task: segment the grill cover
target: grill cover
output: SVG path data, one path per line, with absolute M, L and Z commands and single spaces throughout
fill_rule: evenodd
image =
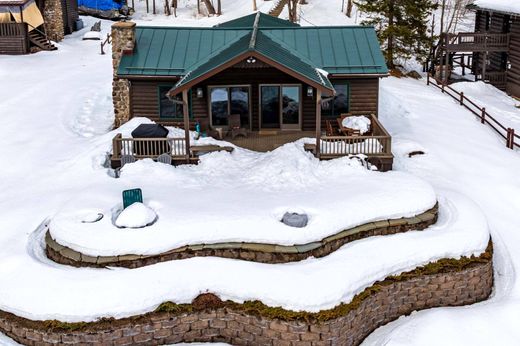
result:
M 165 138 L 168 134 L 168 130 L 163 126 L 159 124 L 142 124 L 133 130 L 131 134 L 133 138 Z

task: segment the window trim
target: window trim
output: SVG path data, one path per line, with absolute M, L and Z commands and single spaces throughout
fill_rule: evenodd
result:
M 228 104 L 227 108 L 228 110 L 228 114 L 230 114 L 230 110 L 231 104 L 229 88 L 236 88 L 241 87 L 248 88 L 248 106 L 249 130 L 252 130 L 252 88 L 251 84 L 227 84 L 223 85 L 208 85 L 206 89 L 208 110 L 210 127 L 213 128 L 213 120 L 211 102 L 211 88 L 227 88 L 228 99 L 227 100 Z M 230 125 L 215 125 L 220 128 L 228 129 Z
M 157 86 L 158 104 L 158 119 L 161 121 L 181 121 L 185 118 L 183 114 L 182 113 L 180 117 L 162 117 L 161 114 L 161 89 L 163 88 L 167 88 L 171 89 L 175 85 L 169 84 L 158 84 Z M 192 90 L 191 87 L 188 91 L 188 109 L 189 119 L 193 119 L 193 113 Z

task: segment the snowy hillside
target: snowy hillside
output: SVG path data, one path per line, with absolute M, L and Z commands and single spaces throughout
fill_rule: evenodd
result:
M 362 345 L 517 345 L 520 338 L 520 283 L 516 274 L 520 269 L 520 223 L 518 215 L 520 208 L 520 152 L 506 149 L 502 140 L 493 131 L 479 123 L 472 114 L 422 80 L 387 78 L 381 82 L 380 97 L 381 120 L 393 137 L 394 175 L 400 177 L 411 175 L 431 186 L 445 203 L 439 225 L 429 230 L 361 241 L 330 256 L 287 265 L 273 266 L 221 259 L 200 258 L 188 260 L 185 267 L 178 261 L 134 270 L 75 269 L 53 263 L 45 257 L 42 247 L 42 222 L 76 204 L 78 200 L 109 200 L 126 185 L 140 184 L 139 174 L 155 164 L 145 162 L 128 169 L 116 183 L 103 166 L 104 154 L 113 134 L 109 132 L 113 123 L 111 54 L 99 55 L 99 41 L 81 41 L 84 30 L 66 37 L 56 52 L 45 52 L 24 56 L 0 56 L 0 126 L 2 130 L 0 184 L 2 194 L 0 228 L 0 307 L 28 317 L 59 318 L 66 320 L 92 319 L 101 315 L 124 316 L 149 310 L 164 300 L 190 301 L 200 290 L 210 287 L 228 298 L 238 301 L 255 298 L 290 308 L 315 310 L 347 301 L 363 287 L 392 273 L 398 273 L 434 259 L 479 253 L 485 245 L 489 228 L 494 242 L 495 290 L 489 301 L 466 307 L 425 310 L 400 319 L 376 330 Z M 243 153 L 244 161 L 226 163 L 236 171 L 227 183 L 231 187 L 234 178 L 259 184 L 264 182 L 251 173 L 240 176 L 239 169 L 254 167 L 279 178 L 275 191 L 292 179 L 300 182 L 302 187 L 315 187 L 313 179 L 301 174 L 303 168 L 315 175 L 331 173 L 331 167 L 321 166 L 297 149 L 289 147 L 273 155 L 256 156 Z M 196 0 L 179 0 L 178 18 L 143 13 L 144 1 L 135 0 L 139 10 L 135 20 L 141 25 L 210 26 L 251 12 L 251 0 L 223 0 L 223 16 L 196 18 Z M 520 111 L 515 100 L 487 85 L 464 83 L 456 86 L 510 126 L 520 130 Z M 341 0 L 308 0 L 301 13 L 302 25 L 355 24 L 360 18 L 347 18 L 341 12 Z M 167 175 L 172 179 L 184 179 L 196 190 L 225 170 L 217 154 L 207 160 L 207 166 L 214 175 L 190 169 L 195 178 L 187 179 L 187 169 Z M 180 281 L 170 275 L 173 270 L 189 282 L 194 272 L 210 274 L 197 276 L 192 286 L 177 292 L 171 289 Z M 353 273 L 351 286 L 338 279 L 338 272 L 329 268 L 340 268 L 344 276 Z M 232 279 L 237 276 L 248 277 L 253 271 L 260 274 L 237 285 Z M 273 1 L 257 0 L 259 9 L 267 13 Z M 279 289 L 272 295 L 266 282 L 274 277 Z M 422 210 L 432 203 L 429 187 L 425 187 L 427 197 L 423 201 Z M 207 269 L 214 266 L 226 274 L 221 278 Z M 109 32 L 111 21 L 102 21 L 103 35 Z M 11 340 L 0 334 L 0 345 L 12 345 Z M 89 292 L 96 292 L 103 299 L 85 298 Z M 409 158 L 408 153 L 419 150 L 426 154 Z M 375 260 L 364 268 L 367 253 Z M 84 17 L 87 28 L 97 20 Z M 151 177 L 147 184 L 160 182 L 161 177 Z M 310 276 L 315 284 L 302 288 Z M 389 259 L 381 255 L 385 250 L 394 257 Z M 424 240 L 422 248 L 416 246 L 416 239 Z M 288 152 L 293 156 L 290 162 L 284 155 Z M 56 291 L 64 292 L 60 297 L 52 296 Z

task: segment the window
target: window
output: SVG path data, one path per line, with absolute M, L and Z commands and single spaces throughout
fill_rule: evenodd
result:
M 183 119 L 183 107 L 182 103 L 175 103 L 170 100 L 167 96 L 168 91 L 171 90 L 172 86 L 159 86 L 159 115 L 161 119 L 174 119 L 178 120 Z M 192 116 L 191 105 L 191 88 L 188 94 L 188 101 L 190 117 Z M 180 94 L 173 98 L 181 102 L 182 102 L 182 95 Z
M 209 90 L 211 117 L 213 126 L 228 126 L 228 116 L 231 114 L 240 114 L 241 126 L 249 126 L 250 109 L 249 100 L 250 90 L 249 86 L 231 86 L 229 87 L 210 87 Z
M 322 102 L 322 116 L 339 117 L 341 114 L 349 112 L 349 85 L 345 82 L 341 83 L 332 83 L 335 90 L 336 90 L 336 94 L 334 97 L 326 99 Z

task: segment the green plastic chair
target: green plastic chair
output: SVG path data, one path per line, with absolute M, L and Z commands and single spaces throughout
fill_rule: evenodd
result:
M 124 210 L 125 209 L 132 204 L 138 202 L 143 203 L 142 192 L 143 191 L 139 188 L 135 189 L 124 190 L 122 193 L 123 201 Z

